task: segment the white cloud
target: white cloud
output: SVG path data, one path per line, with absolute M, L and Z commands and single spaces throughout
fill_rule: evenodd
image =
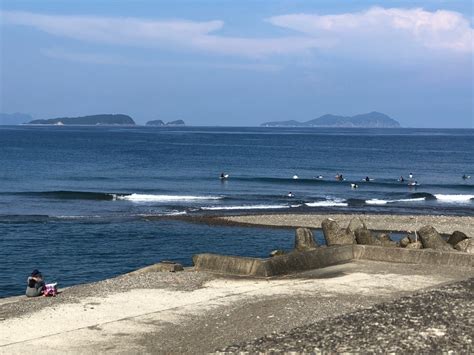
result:
M 272 25 L 299 32 L 295 34 L 277 37 L 253 38 L 221 35 L 217 32 L 224 27 L 224 21 L 151 20 L 123 17 L 75 16 L 37 14 L 28 12 L 4 11 L 0 13 L 3 23 L 8 24 L 29 26 L 54 35 L 84 41 L 129 46 L 156 47 L 168 50 L 195 51 L 218 54 L 258 58 L 284 54 L 305 53 L 315 49 L 352 56 L 358 55 L 364 58 L 385 56 L 392 59 L 393 55 L 411 57 L 431 49 L 441 50 L 446 53 L 471 53 L 473 49 L 473 30 L 467 18 L 456 12 L 441 10 L 432 12 L 417 8 L 413 9 L 374 7 L 362 12 L 346 13 L 334 15 L 302 14 L 287 14 L 266 19 Z M 83 57 L 85 61 L 107 61 L 109 58 Z
M 213 53 L 237 55 L 251 57 L 262 57 L 273 54 L 286 54 L 304 51 L 326 45 L 324 41 L 306 36 L 299 36 L 272 38 L 250 38 L 223 36 L 211 34 L 223 27 L 224 23 L 219 20 L 200 22 L 180 20 L 168 21 L 156 21 L 133 18 L 115 18 L 88 16 L 67 16 L 38 14 L 26 12 L 17 12 L 3 11 L 2 18 L 4 23 L 9 24 L 30 26 L 51 34 L 86 41 L 115 44 L 152 47 L 159 47 L 200 50 Z
M 393 8 L 387 9 L 379 7 L 375 7 L 361 12 L 340 14 L 335 15 L 299 14 L 290 14 L 272 17 L 266 20 L 271 24 L 300 32 L 313 37 L 332 38 L 338 40 L 340 44 L 344 44 L 355 41 L 365 47 L 369 47 L 371 43 L 381 44 L 387 47 L 397 44 L 404 44 L 410 47 L 416 45 L 428 48 L 462 52 L 472 52 L 474 31 L 471 27 L 469 20 L 459 13 L 451 11 L 441 10 L 431 12 L 418 8 L 413 9 Z

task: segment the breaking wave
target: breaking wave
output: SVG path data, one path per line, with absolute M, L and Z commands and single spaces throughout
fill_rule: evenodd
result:
M 323 201 L 310 202 L 304 204 L 307 206 L 310 207 L 344 207 L 348 206 L 348 202 L 345 200 L 325 200 Z
M 209 200 L 218 200 L 223 199 L 223 197 L 215 196 L 203 196 L 181 195 L 164 195 L 142 194 L 134 194 L 127 195 L 116 195 L 115 199 L 119 200 L 123 200 L 135 202 L 177 202 L 175 201 L 182 202 L 190 201 Z
M 474 195 L 456 194 L 436 194 L 434 195 L 438 201 L 440 201 L 448 203 L 468 203 L 474 200 Z
M 426 198 L 424 197 L 420 197 L 418 198 L 414 198 L 400 199 L 390 200 L 374 199 L 370 199 L 365 201 L 366 204 L 373 205 L 384 205 L 389 203 L 404 202 L 416 202 L 425 201 Z

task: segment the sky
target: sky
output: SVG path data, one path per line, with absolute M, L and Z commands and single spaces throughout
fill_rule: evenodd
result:
M 0 0 L 0 112 L 11 113 L 16 112 L 29 113 L 35 118 L 48 118 L 106 113 L 127 113 L 138 123 L 156 119 L 167 121 L 182 119 L 189 125 L 255 126 L 267 121 L 290 120 L 307 121 L 328 113 L 347 116 L 374 111 L 382 112 L 399 121 L 404 127 L 441 128 L 474 128 L 473 71 L 474 15 L 472 1 L 446 0 L 411 1 L 283 0 L 268 1 L 192 0 L 161 1 L 157 0 Z

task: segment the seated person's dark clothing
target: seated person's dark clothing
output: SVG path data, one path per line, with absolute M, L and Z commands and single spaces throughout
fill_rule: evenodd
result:
M 26 296 L 31 297 L 41 296 L 43 294 L 43 290 L 45 286 L 45 282 L 43 280 L 39 281 L 36 280 L 32 277 L 28 277 L 27 283 Z

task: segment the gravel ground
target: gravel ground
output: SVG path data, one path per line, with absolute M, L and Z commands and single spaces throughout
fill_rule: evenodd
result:
M 25 296 L 12 297 L 0 301 L 0 320 L 24 315 L 29 313 L 36 312 L 47 307 L 56 307 L 59 305 L 67 303 L 77 303 L 82 299 L 93 296 L 96 297 L 105 297 L 114 293 L 126 291 L 133 289 L 166 289 L 182 291 L 191 291 L 202 287 L 204 283 L 217 277 L 205 272 L 196 272 L 188 270 L 183 272 L 171 273 L 160 272 L 162 273 L 127 274 L 93 283 L 78 285 L 61 290 L 57 297 L 41 297 L 29 298 Z
M 453 352 L 463 354 L 473 354 L 474 324 L 474 278 L 413 295 L 404 297 L 397 300 L 373 306 L 366 309 L 324 320 L 302 327 L 295 328 L 287 332 L 276 333 L 262 337 L 251 342 L 229 346 L 218 351 L 218 353 L 227 353 L 246 352 L 251 353 L 266 352 L 270 353 L 289 352 L 319 353 L 323 352 L 406 353 L 430 353 Z
M 204 222 L 211 223 L 227 224 L 254 225 L 280 227 L 298 227 L 321 228 L 321 222 L 327 218 L 331 218 L 337 221 L 343 227 L 347 226 L 351 219 L 355 217 L 360 217 L 366 224 L 369 229 L 388 231 L 412 231 L 417 230 L 426 225 L 431 225 L 437 229 L 439 233 L 451 233 L 456 230 L 464 232 L 469 236 L 474 237 L 474 217 L 466 216 L 445 216 L 441 215 L 437 216 L 422 215 L 418 216 L 412 215 L 397 215 L 341 214 L 289 214 L 276 214 L 233 216 L 207 218 Z

